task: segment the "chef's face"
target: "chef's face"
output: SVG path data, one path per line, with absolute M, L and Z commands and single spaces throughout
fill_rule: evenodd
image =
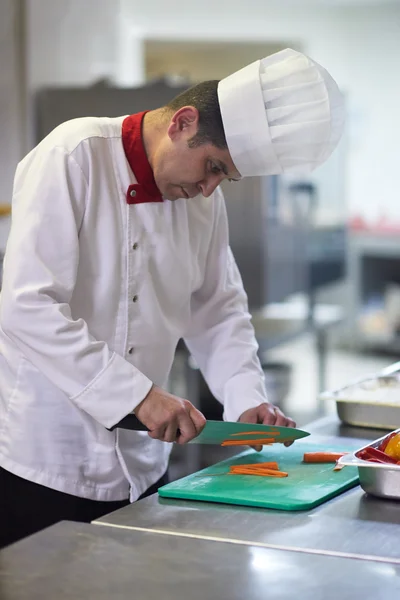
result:
M 225 179 L 232 180 L 238 180 L 242 177 L 235 167 L 227 149 L 221 150 L 209 142 L 193 148 L 189 146 L 189 142 L 197 132 L 198 126 L 198 110 L 192 107 L 184 107 L 178 111 L 171 117 L 167 132 L 159 144 L 153 160 L 153 170 L 156 183 L 161 193 L 166 199 L 173 200 L 181 198 L 192 198 L 200 194 L 206 197 L 210 196 L 218 185 Z

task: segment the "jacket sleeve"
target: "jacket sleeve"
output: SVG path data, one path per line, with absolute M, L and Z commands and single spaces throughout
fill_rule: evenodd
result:
M 146 396 L 152 385 L 149 379 L 121 356 L 111 351 L 104 341 L 93 339 L 84 320 L 71 318 L 70 302 L 75 284 L 79 259 L 79 229 L 83 219 L 87 194 L 87 183 L 79 166 L 73 157 L 59 146 L 49 150 L 37 149 L 31 152 L 18 167 L 15 178 L 12 211 L 12 224 L 6 251 L 0 309 L 0 325 L 5 335 L 12 340 L 25 357 L 80 408 L 106 427 L 110 427 L 133 410 Z
M 258 348 L 248 308 L 247 297 L 245 293 L 240 275 L 228 242 L 228 225 L 225 204 L 222 192 L 218 189 L 216 193 L 214 223 L 202 287 L 193 294 L 191 305 L 192 313 L 191 326 L 184 339 L 189 349 L 214 395 L 224 406 L 224 420 L 237 421 L 244 411 L 267 401 L 263 372 L 257 354 Z

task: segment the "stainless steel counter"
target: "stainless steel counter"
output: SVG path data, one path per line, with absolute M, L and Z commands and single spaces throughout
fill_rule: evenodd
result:
M 0 552 L 0 599 L 5 600 L 116 600 L 188 600 L 259 600 L 266 597 L 275 600 L 309 600 L 352 600 L 356 598 L 382 600 L 399 597 L 400 587 L 400 565 L 299 553 L 218 542 L 137 532 L 63 522 Z
M 366 495 L 358 487 L 308 512 L 289 512 L 207 503 L 161 499 L 156 495 L 104 517 L 94 523 L 102 526 L 124 528 L 131 531 L 154 531 L 172 536 L 182 536 L 200 539 L 227 540 L 269 548 L 277 548 L 299 552 L 322 553 L 338 556 L 400 562 L 400 503 L 380 500 Z M 305 428 L 315 435 L 339 438 L 359 437 L 361 447 L 367 438 L 373 440 L 380 436 L 382 432 L 341 426 L 335 417 L 320 420 Z

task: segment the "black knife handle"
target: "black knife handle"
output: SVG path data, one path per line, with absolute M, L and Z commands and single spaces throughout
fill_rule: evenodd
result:
M 134 414 L 130 414 L 123 418 L 122 420 L 108 430 L 112 431 L 117 428 L 121 428 L 130 430 L 141 431 L 148 431 L 148 429 Z

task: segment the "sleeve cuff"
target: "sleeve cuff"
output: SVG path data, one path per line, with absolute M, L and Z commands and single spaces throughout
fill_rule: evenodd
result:
M 114 353 L 107 365 L 89 385 L 71 399 L 80 409 L 86 412 L 106 428 L 111 428 L 123 418 L 134 411 L 134 410 L 147 395 L 153 385 L 152 381 L 122 357 Z

